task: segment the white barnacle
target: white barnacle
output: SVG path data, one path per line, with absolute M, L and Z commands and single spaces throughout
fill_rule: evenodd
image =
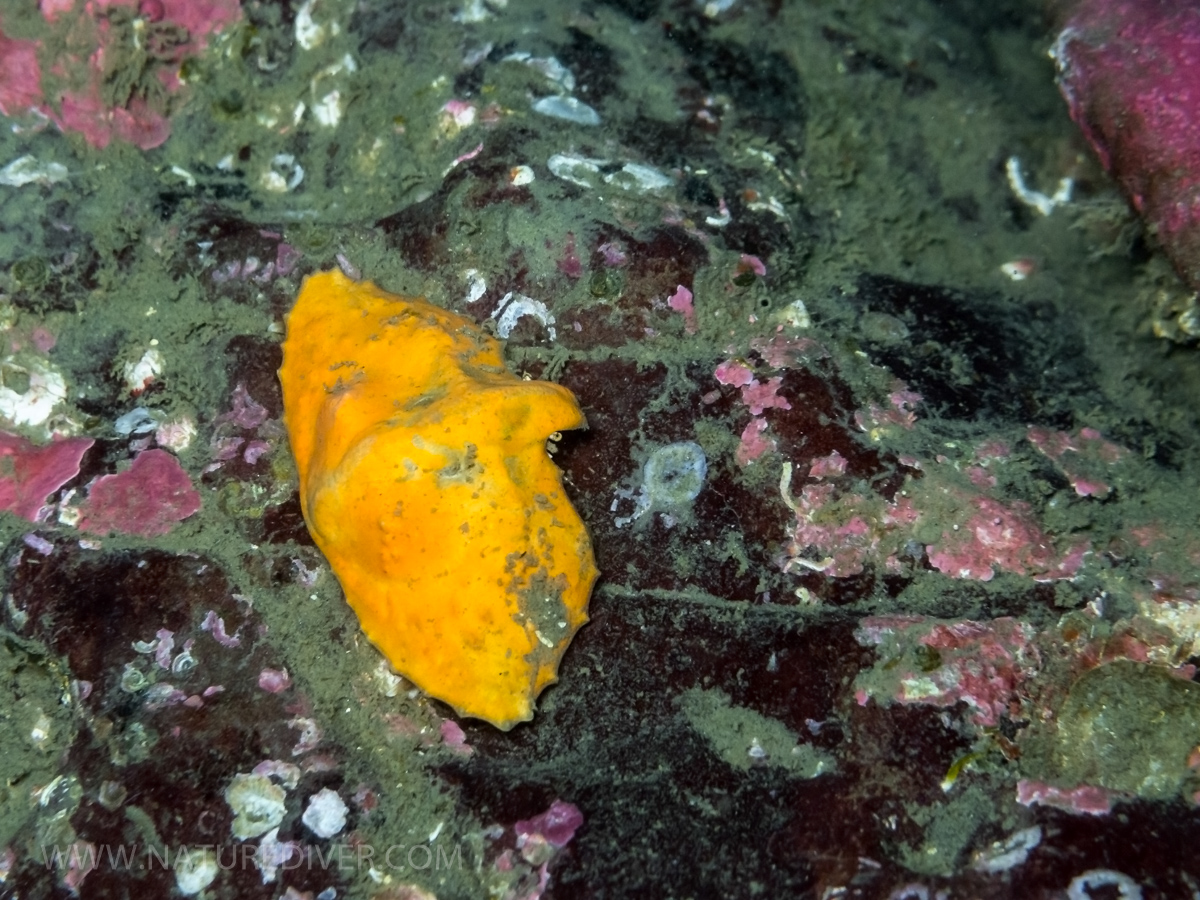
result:
M 635 499 L 635 508 L 632 515 L 614 520 L 618 528 L 640 518 L 652 510 L 662 514 L 663 522 L 669 529 L 681 519 L 686 520 L 690 513 L 690 506 L 702 489 L 707 475 L 707 460 L 703 448 L 694 441 L 682 441 L 659 447 L 650 455 L 643 467 L 641 484 Z M 622 492 L 626 497 L 633 497 L 632 492 Z
M 195 669 L 198 664 L 193 655 L 188 650 L 184 650 L 176 656 L 171 665 L 171 670 L 174 675 L 184 675 Z
M 126 663 L 124 667 L 120 681 L 120 688 L 127 693 L 136 693 L 146 688 L 151 683 L 145 674 L 132 663 Z
M 219 871 L 218 859 L 212 849 L 202 848 L 182 848 L 177 855 L 174 867 L 176 885 L 181 894 L 188 896 L 196 895 L 213 883 Z
M 273 783 L 266 775 L 237 773 L 223 795 L 234 813 L 232 835 L 240 841 L 261 836 L 281 824 L 286 811 L 284 789 Z
M 285 193 L 294 190 L 304 180 L 305 172 L 291 153 L 280 153 L 273 157 L 269 166 L 263 173 L 261 177 L 261 184 L 264 189 L 274 193 Z

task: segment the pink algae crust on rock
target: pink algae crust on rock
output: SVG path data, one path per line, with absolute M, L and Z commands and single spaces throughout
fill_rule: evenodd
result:
M 986 622 L 976 621 L 941 622 L 917 616 L 892 615 L 866 617 L 854 635 L 862 646 L 881 646 L 900 663 L 888 675 L 887 681 L 896 701 L 906 704 L 922 704 L 945 708 L 964 701 L 971 709 L 974 723 L 985 728 L 997 725 L 1009 712 L 1012 701 L 1026 693 L 1026 683 L 1038 673 L 1042 663 L 1033 627 L 1008 616 Z M 861 678 L 856 694 L 860 706 L 878 693 Z
M 577 806 L 556 798 L 548 809 L 528 820 L 520 820 L 514 824 L 514 829 L 519 838 L 535 834 L 539 834 L 552 846 L 558 849 L 565 847 L 573 838 L 577 829 L 584 824 L 584 818 Z
M 1060 70 L 1060 88 L 1068 102 L 1071 115 L 1139 213 L 1151 224 L 1180 275 L 1194 288 L 1200 287 L 1200 9 L 1194 4 L 1154 0 L 1084 0 L 1075 9 L 1053 50 Z
M 944 531 L 941 540 L 927 548 L 931 566 L 953 577 L 986 581 L 992 578 L 997 570 L 1032 576 L 1038 581 L 1072 577 L 1079 570 L 1088 547 L 1083 543 L 1071 546 L 1064 552 L 1057 551 L 1048 535 L 1041 529 L 1028 503 L 1015 501 L 1005 504 L 991 498 L 980 496 L 973 499 L 977 511 L 963 526 Z
M 114 138 L 147 150 L 165 143 L 171 131 L 167 98 L 182 87 L 178 69 L 183 60 L 204 50 L 209 36 L 241 18 L 239 0 L 91 0 L 81 3 L 70 0 L 43 0 L 39 10 L 55 41 L 15 38 L 0 31 L 0 113 L 11 117 L 31 116 L 38 122 L 53 121 L 61 130 L 79 132 L 92 147 L 105 148 Z M 162 96 L 133 89 L 127 97 L 111 96 L 112 71 L 143 67 L 143 76 L 155 82 Z M 72 51 L 49 56 L 48 45 L 69 40 Z
M 39 447 L 22 437 L 0 431 L 0 509 L 9 511 L 32 522 L 39 521 L 48 496 L 79 474 L 82 457 L 95 442 L 89 438 L 74 438 L 54 441 L 48 445 Z
M 1105 498 L 1111 491 L 1113 487 L 1100 476 L 1108 477 L 1108 469 L 1129 453 L 1126 449 L 1106 439 L 1095 429 L 1084 427 L 1074 435 L 1064 432 L 1056 432 L 1046 428 L 1030 427 L 1027 433 L 1028 441 L 1057 465 L 1079 496 Z
M 1083 785 L 1068 790 L 1042 782 L 1022 778 L 1017 784 L 1017 801 L 1024 806 L 1040 805 L 1053 807 L 1073 812 L 1096 816 L 1106 815 L 1111 811 L 1113 803 L 1113 795 L 1102 787 Z
M 150 449 L 139 453 L 128 470 L 116 474 L 103 476 L 94 482 L 82 507 L 81 530 L 99 534 L 114 532 L 149 537 L 166 535 L 179 522 L 198 511 L 201 504 L 200 497 L 187 474 L 174 456 L 164 450 Z

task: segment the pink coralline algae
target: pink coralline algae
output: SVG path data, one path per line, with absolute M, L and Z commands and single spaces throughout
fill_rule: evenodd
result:
M 916 422 L 914 407 L 922 401 L 922 396 L 915 392 L 908 390 L 902 385 L 898 385 L 889 395 L 887 408 L 871 403 L 867 410 L 855 413 L 855 424 L 863 431 L 869 433 L 898 426 L 906 430 L 912 429 Z
M 87 500 L 81 505 L 80 529 L 100 535 L 114 532 L 149 537 L 165 535 L 179 522 L 198 511 L 201 505 L 200 497 L 187 474 L 173 455 L 163 450 L 151 449 L 139 453 L 128 470 L 99 478 L 90 487 Z
M 67 847 L 67 851 L 58 861 L 61 876 L 60 883 L 74 896 L 78 896 L 84 879 L 96 868 L 96 862 L 98 855 L 95 845 L 90 842 L 77 840 Z
M 56 33 L 54 43 L 79 49 L 49 56 L 43 41 L 14 39 L 0 32 L 0 112 L 12 117 L 29 116 L 38 121 L 53 121 L 61 130 L 80 132 L 91 146 L 103 148 L 114 139 L 129 142 L 144 150 L 160 146 L 170 134 L 168 98 L 180 90 L 179 67 L 183 60 L 202 51 L 210 35 L 235 22 L 242 14 L 237 0 L 94 0 L 80 4 L 63 0 L 43 0 L 40 12 Z M 137 66 L 148 83 L 134 85 L 122 94 L 114 92 L 112 71 Z
M 774 439 L 763 434 L 769 425 L 764 418 L 756 418 L 751 419 L 742 432 L 740 442 L 735 454 L 736 461 L 743 467 L 749 464 L 763 455 L 776 449 L 776 443 Z
M 470 126 L 476 121 L 477 113 L 477 106 L 472 101 L 457 99 L 451 99 L 444 104 L 439 117 L 441 130 L 452 133 Z
M 557 269 L 572 280 L 581 278 L 584 272 L 584 268 L 577 252 L 575 234 L 568 232 L 562 255 L 556 264 Z
M 293 756 L 300 756 L 313 750 L 321 743 L 322 733 L 320 728 L 313 718 L 297 717 L 288 721 L 288 727 L 299 731 L 300 733 L 298 741 L 291 751 Z
M 534 834 L 540 835 L 548 844 L 557 849 L 565 847 L 573 838 L 578 828 L 584 824 L 584 818 L 577 806 L 556 798 L 547 810 L 528 820 L 522 820 L 515 823 L 514 829 L 518 837 L 518 843 Z
M 997 570 L 1032 576 L 1041 581 L 1071 577 L 1078 572 L 1088 548 L 1083 544 L 1075 545 L 1060 555 L 1034 518 L 1029 503 L 1014 501 L 1007 505 L 988 497 L 976 496 L 969 501 L 975 511 L 965 523 L 945 530 L 940 541 L 927 547 L 930 563 L 938 570 L 957 578 L 990 581 Z
M 537 868 L 537 883 L 532 884 L 533 872 L 529 873 L 522 881 L 525 886 L 505 895 L 513 900 L 541 900 L 549 884 L 549 866 L 559 852 L 572 841 L 577 830 L 584 822 L 584 816 L 574 804 L 556 798 L 547 810 L 528 820 L 515 822 L 516 847 L 525 863 Z M 512 871 L 518 863 L 512 850 L 505 850 L 493 863 L 500 872 Z
M 782 571 L 788 572 L 803 568 L 815 570 L 834 577 L 847 577 L 861 573 L 868 563 L 881 562 L 886 570 L 893 571 L 899 568 L 898 555 L 907 539 L 909 529 L 920 516 L 909 497 L 899 494 L 891 501 L 874 494 L 842 489 L 840 484 L 822 479 L 843 477 L 846 461 L 837 453 L 815 460 L 807 476 L 821 482 L 802 486 L 794 498 L 787 475 L 781 487 L 784 501 L 795 514 L 796 518 L 781 560 Z
M 762 416 L 770 409 L 792 410 L 791 404 L 780 392 L 783 386 L 783 375 L 767 377 L 765 382 L 760 382 L 751 366 L 739 359 L 730 359 L 719 363 L 713 373 L 718 383 L 739 388 L 742 401 L 753 416 L 743 429 L 735 457 L 739 465 L 745 467 L 777 447 L 776 439 L 766 434 L 769 422 Z M 777 333 L 767 337 L 756 338 L 751 341 L 751 348 L 761 356 L 765 364 L 775 369 L 786 369 L 825 357 L 827 353 L 819 343 L 807 338 L 793 338 Z M 716 402 L 721 396 L 721 392 L 717 389 L 703 396 L 702 401 L 707 404 Z
M 766 364 L 778 369 L 786 369 L 829 357 L 828 351 L 818 341 L 804 337 L 789 337 L 779 332 L 768 337 L 755 338 L 751 340 L 751 348 L 760 354 Z
M 693 301 L 693 292 L 681 283 L 672 295 L 668 298 L 667 303 L 671 309 L 682 314 L 684 318 L 685 330 L 686 334 L 695 334 L 697 330 L 697 321 Z
M 226 630 L 224 619 L 218 615 L 215 610 L 209 609 L 200 627 L 204 631 L 211 633 L 214 639 L 223 646 L 231 648 L 240 647 L 241 641 L 237 634 L 229 635 Z
M 612 242 L 604 242 L 597 248 L 597 252 L 600 253 L 606 266 L 613 267 L 624 267 L 629 261 L 628 255 L 622 247 L 618 243 Z
M 811 459 L 807 471 L 797 468 L 793 485 L 793 463 L 785 460 L 781 489 L 782 500 L 796 515 L 779 561 L 785 573 L 809 569 L 837 578 L 857 575 L 870 565 L 892 573 L 905 570 L 923 545 L 931 567 L 953 578 L 989 581 L 1000 571 L 1029 576 L 1038 582 L 1069 578 L 1078 574 L 1091 547 L 1086 539 L 1048 535 L 1035 508 L 1023 499 L 999 499 L 990 493 L 999 484 L 996 474 L 1012 452 L 1006 441 L 996 438 L 984 441 L 970 457 L 921 460 L 909 456 L 896 461 L 905 468 L 924 472 L 921 479 L 906 478 L 897 491 L 862 491 L 846 458 L 839 453 Z M 718 366 L 714 374 L 721 383 L 737 386 L 754 416 L 745 427 L 735 457 L 744 466 L 777 447 L 767 428 L 778 386 L 776 377 L 761 384 L 747 364 L 731 359 Z M 875 436 L 880 430 L 912 428 L 915 418 L 912 408 L 921 398 L 901 385 L 895 385 L 886 408 L 873 407 L 858 414 L 859 424 Z M 1065 468 L 1093 461 L 1106 466 L 1121 458 L 1123 451 L 1087 428 L 1075 436 L 1062 436 L 1058 443 L 1079 450 L 1057 463 Z M 1100 495 L 1100 481 L 1076 475 L 1077 491 L 1091 490 Z M 1041 434 L 1033 429 L 1031 441 Z M 925 543 L 940 532 L 940 539 Z
M 91 438 L 74 438 L 55 441 L 45 446 L 40 447 L 17 435 L 0 432 L 0 509 L 12 512 L 28 521 L 35 522 L 44 519 L 47 509 L 45 505 L 48 496 L 79 474 L 81 459 L 94 442 Z
M 276 259 L 264 262 L 256 255 L 248 255 L 244 258 L 230 260 L 217 266 L 212 272 L 211 277 L 214 284 L 224 284 L 232 282 L 250 280 L 257 284 L 267 284 L 275 278 L 285 276 L 291 272 L 302 257 L 302 253 L 291 245 L 281 242 L 276 249 Z M 262 236 L 274 236 L 271 232 L 262 231 Z
M 1195 666 L 1191 664 L 1177 665 L 1177 641 L 1172 632 L 1164 630 L 1149 618 L 1136 617 L 1117 626 L 1108 634 L 1091 635 L 1090 630 L 1076 622 L 1067 624 L 1061 629 L 1058 642 L 1060 647 L 1069 648 L 1072 654 L 1070 671 L 1071 677 L 1077 677 L 1086 671 L 1119 660 L 1124 660 L 1165 666 L 1174 676 L 1190 681 L 1195 673 Z M 1100 613 L 1092 606 L 1086 613 L 1087 618 L 1096 618 Z
M 874 556 L 881 536 L 872 524 L 878 517 L 869 500 L 861 500 L 855 495 L 847 495 L 835 501 L 836 485 L 825 483 L 804 486 L 793 503 L 797 521 L 786 549 L 786 559 L 783 566 L 785 572 L 801 567 L 824 572 L 835 577 L 844 577 L 860 573 L 866 561 Z
M 771 377 L 764 383 L 756 379 L 751 368 L 739 360 L 726 360 L 715 367 L 714 376 L 718 382 L 740 388 L 742 402 L 748 407 L 753 417 L 743 430 L 740 445 L 735 455 L 739 465 L 745 466 L 776 447 L 775 441 L 763 434 L 769 424 L 761 416 L 768 409 L 775 408 L 787 410 L 792 408 L 787 399 L 778 393 L 782 385 L 782 376 Z
M 214 420 L 214 425 L 231 424 L 244 429 L 253 429 L 264 423 L 268 416 L 266 408 L 254 400 L 249 394 L 244 384 L 239 382 L 235 387 L 231 396 L 231 410 L 218 416 Z
M 761 415 L 767 408 L 791 409 L 790 403 L 777 393 L 781 387 L 782 377 L 771 377 L 765 384 L 753 380 L 742 387 L 742 399 L 750 409 L 751 414 L 756 416 Z
M 0 111 L 7 115 L 14 115 L 36 105 L 42 99 L 40 66 L 38 60 L 38 45 L 31 41 L 12 39 L 0 32 Z
M 746 254 L 742 254 L 735 269 L 735 278 L 743 274 L 750 273 L 763 278 L 766 274 L 766 266 L 757 256 Z
M 742 362 L 735 360 L 727 360 L 718 365 L 713 375 L 720 383 L 739 387 L 750 384 L 755 381 L 752 369 Z
M 1053 50 L 1060 71 L 1060 87 L 1074 119 L 1135 208 L 1150 223 L 1179 273 L 1194 288 L 1200 288 L 1200 10 L 1194 3 L 1174 3 L 1161 0 L 1084 0 L 1076 5 Z
M 440 735 L 445 746 L 457 755 L 468 757 L 474 753 L 474 749 L 467 743 L 465 733 L 456 721 L 447 719 L 443 721 L 439 727 Z
M 1125 449 L 1103 438 L 1099 432 L 1091 428 L 1083 428 L 1073 435 L 1063 432 L 1055 432 L 1045 428 L 1031 427 L 1027 433 L 1027 438 L 1037 449 L 1057 464 L 1079 496 L 1105 498 L 1110 492 L 1112 487 L 1100 477 L 1106 475 L 1113 465 L 1128 453 Z
M 243 384 L 239 382 L 232 392 L 230 410 L 214 418 L 214 432 L 211 443 L 212 462 L 204 469 L 206 473 L 222 468 L 225 462 L 241 457 L 246 463 L 252 466 L 273 449 L 271 439 L 279 437 L 279 422 L 274 420 L 269 420 L 266 408 L 252 398 Z
M 739 359 L 729 359 L 719 363 L 713 373 L 718 383 L 740 388 L 742 402 L 748 407 L 753 418 L 744 427 L 735 457 L 740 466 L 746 466 L 776 448 L 776 441 L 765 434 L 769 424 L 762 416 L 769 409 L 791 410 L 791 403 L 780 393 L 784 376 L 770 376 L 761 383 L 750 366 Z M 817 342 L 807 338 L 793 338 L 777 333 L 769 337 L 757 338 L 751 341 L 751 348 L 762 356 L 764 363 L 776 369 L 785 369 L 827 356 L 827 352 Z M 721 396 L 720 391 L 713 391 L 702 398 L 704 403 L 713 403 Z
M 163 628 L 156 632 L 156 640 L 155 659 L 160 668 L 168 671 L 171 667 L 172 655 L 175 643 L 173 631 Z
M 1040 668 L 1041 656 L 1033 642 L 1035 635 L 1033 629 L 1025 623 L 1006 617 L 987 622 L 965 621 L 941 623 L 903 617 L 865 619 L 855 636 L 862 645 L 884 645 L 893 657 L 899 656 L 901 664 L 890 668 L 896 682 L 894 698 L 902 703 L 950 707 L 963 700 L 972 708 L 974 722 L 982 727 L 994 726 L 1010 712 L 1011 704 L 1024 695 L 1024 685 Z M 864 705 L 870 694 L 858 691 L 859 702 Z
M 835 450 L 829 456 L 817 458 L 813 460 L 808 473 L 810 478 L 817 479 L 844 475 L 846 471 L 847 461 L 842 455 Z
M 269 693 L 280 693 L 291 687 L 292 681 L 286 669 L 279 669 L 265 668 L 259 672 L 258 684 L 259 688 Z
M 1041 782 L 1022 779 L 1017 784 L 1017 801 L 1027 807 L 1036 804 L 1054 807 L 1072 812 L 1096 816 L 1105 815 L 1111 811 L 1113 799 L 1112 794 L 1103 788 L 1085 785 L 1070 789 L 1063 789 Z

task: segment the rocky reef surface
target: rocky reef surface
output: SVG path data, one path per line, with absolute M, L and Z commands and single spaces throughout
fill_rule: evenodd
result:
M 25 897 L 454 898 L 802 897 L 919 898 L 1183 897 L 1200 889 L 1194 834 L 1200 823 L 1200 542 L 1196 537 L 1200 368 L 1186 326 L 1187 291 L 1093 150 L 1057 91 L 1051 49 L 1063 25 L 1032 3 L 803 4 L 621 0 L 558 7 L 526 1 L 184 4 L 0 4 L 0 508 L 3 579 L 0 894 Z M 531 722 L 506 732 L 454 714 L 393 674 L 364 636 L 301 518 L 277 378 L 286 315 L 306 274 L 330 268 L 457 311 L 503 339 L 510 369 L 570 387 L 590 425 L 552 444 L 569 495 L 591 533 L 600 574 L 589 614 Z

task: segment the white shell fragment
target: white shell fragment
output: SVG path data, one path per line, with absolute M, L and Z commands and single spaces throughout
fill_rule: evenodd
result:
M 1071 177 L 1060 178 L 1056 191 L 1053 195 L 1048 195 L 1028 187 L 1025 182 L 1020 159 L 1013 155 L 1006 161 L 1006 174 L 1011 189 L 1016 197 L 1023 203 L 1035 209 L 1044 216 L 1049 216 L 1057 206 L 1068 204 L 1072 197 L 1074 182 Z
M 1068 886 L 1067 893 L 1068 900 L 1086 900 L 1095 896 L 1090 889 L 1108 886 L 1116 887 L 1118 900 L 1142 900 L 1143 892 L 1140 884 L 1122 872 L 1105 869 L 1091 869 L 1073 878 Z
M 317 22 L 312 15 L 317 0 L 306 0 L 295 13 L 294 34 L 297 43 L 305 50 L 310 50 L 319 46 L 328 38 L 337 35 L 340 31 L 340 24 L 335 21 Z
M 576 98 L 567 96 L 547 96 L 533 103 L 532 108 L 537 113 L 551 117 L 589 126 L 600 124 L 600 116 L 594 109 Z
M 334 89 L 320 99 L 313 102 L 312 111 L 314 118 L 318 124 L 324 127 L 334 127 L 340 122 L 344 106 L 340 91 Z
M 511 53 L 501 61 L 522 63 L 540 73 L 568 94 L 575 89 L 575 78 L 569 69 L 564 66 L 554 57 L 533 57 L 530 53 L 522 51 Z
M 155 430 L 159 425 L 149 410 L 143 407 L 137 407 L 118 418 L 114 423 L 114 427 L 117 433 L 126 436 L 133 434 L 142 434 Z
M 182 416 L 159 424 L 155 433 L 155 440 L 160 446 L 179 454 L 188 447 L 196 436 L 197 430 L 194 420 L 187 416 Z
M 501 10 L 507 5 L 507 0 L 494 0 L 490 3 L 486 3 L 482 0 L 468 0 L 461 8 L 450 17 L 457 23 L 472 24 L 483 22 L 493 16 L 493 8 L 497 11 Z
M 509 292 L 501 300 L 493 315 L 497 320 L 497 333 L 502 339 L 507 339 L 521 317 L 528 315 L 538 319 L 546 328 L 550 340 L 556 340 L 555 319 L 544 303 L 515 292 Z
M 626 163 L 616 172 L 604 176 L 604 181 L 608 184 L 627 190 L 634 189 L 644 192 L 660 190 L 670 186 L 673 182 L 669 176 L 650 166 L 636 163 Z
M 322 69 L 310 82 L 311 95 L 315 98 L 311 105 L 313 117 L 317 124 L 323 127 L 335 127 L 340 123 L 346 105 L 340 88 L 329 88 L 323 83 L 342 75 L 357 72 L 357 64 L 349 54 L 345 54 L 342 59 Z
M 535 174 L 532 168 L 527 165 L 522 164 L 513 167 L 509 173 L 509 180 L 511 185 L 518 186 L 522 186 L 532 183 L 535 179 Z
M 1002 264 L 999 268 L 1001 273 L 1013 281 L 1023 281 L 1030 277 L 1036 271 L 1037 267 L 1036 263 L 1032 259 L 1026 258 L 1018 258 Z
M 1041 826 L 1035 826 L 1012 833 L 1006 840 L 994 842 L 990 847 L 977 853 L 972 866 L 975 870 L 992 874 L 1008 870 L 1024 863 L 1032 850 L 1040 844 L 1043 836 Z
M 342 831 L 346 824 L 348 808 L 339 795 L 333 790 L 325 788 L 312 795 L 302 816 L 303 823 L 318 837 L 323 839 L 332 837 Z
M 41 426 L 47 422 L 59 404 L 65 400 L 67 391 L 64 376 L 47 362 L 33 359 L 26 367 L 9 360 L 0 363 L 0 416 L 7 424 L 21 426 Z M 20 393 L 4 384 L 14 375 L 23 375 L 28 388 Z
M 25 155 L 15 159 L 0 169 L 0 184 L 18 187 L 33 183 L 47 185 L 63 181 L 68 177 L 68 169 L 60 163 L 53 162 L 41 163 L 32 155 Z
M 603 168 L 611 165 L 609 160 L 575 156 L 567 154 L 554 154 L 547 162 L 548 167 L 555 176 L 583 187 L 593 188 L 600 182 L 624 190 L 632 190 L 640 192 L 651 192 L 663 189 L 673 184 L 673 178 L 654 167 L 640 163 L 626 162 L 617 170 L 602 175 Z
M 486 279 L 476 269 L 472 268 L 463 273 L 467 283 L 467 293 L 465 299 L 467 303 L 474 303 L 483 297 L 487 289 Z
M 53 731 L 53 724 L 51 719 L 40 709 L 38 709 L 38 716 L 30 733 L 30 741 L 40 750 L 44 748 L 49 742 Z
M 810 328 L 812 324 L 811 316 L 802 299 L 796 299 L 778 311 L 772 316 L 772 320 L 777 324 L 800 329 Z
M 137 395 L 146 389 L 164 369 L 165 361 L 161 352 L 156 347 L 151 347 L 144 352 L 140 359 L 135 362 L 127 362 L 123 365 L 122 372 L 126 388 L 131 394 Z
M 551 172 L 557 177 L 583 187 L 591 188 L 599 177 L 600 171 L 600 166 L 604 164 L 604 160 L 592 159 L 564 154 L 555 154 L 549 158 L 547 165 Z
M 708 18 L 714 19 L 735 6 L 738 0 L 708 0 L 708 2 L 700 1 L 698 5 L 703 6 L 704 15 Z
M 304 170 L 296 161 L 292 154 L 281 153 L 273 157 L 269 169 L 262 174 L 261 181 L 262 185 L 266 190 L 277 193 L 285 193 L 295 189 L 303 180 L 305 174 Z
M 171 165 L 169 171 L 173 174 L 182 179 L 188 187 L 193 188 L 197 186 L 197 181 L 194 175 L 187 170 L 177 165 Z

